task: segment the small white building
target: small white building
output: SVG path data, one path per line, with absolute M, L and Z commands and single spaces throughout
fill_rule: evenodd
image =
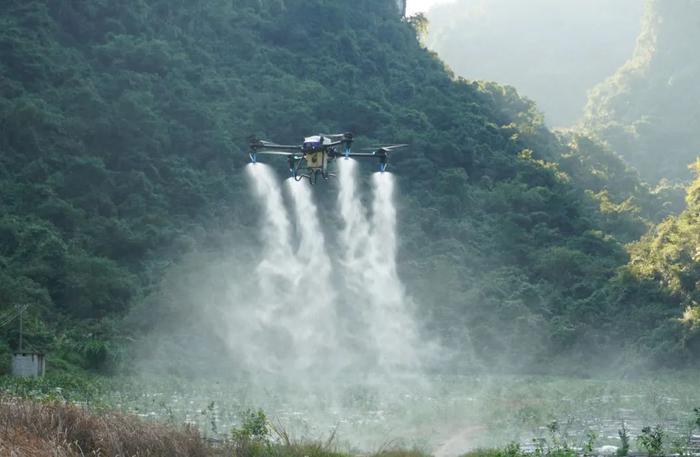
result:
M 12 375 L 17 376 L 40 377 L 44 375 L 45 369 L 45 357 L 43 353 L 31 352 L 17 352 L 13 354 L 12 365 Z

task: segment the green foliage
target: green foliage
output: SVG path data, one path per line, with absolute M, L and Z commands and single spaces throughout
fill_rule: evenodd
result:
M 32 304 L 26 339 L 50 355 L 50 368 L 69 372 L 79 367 L 105 371 L 122 357 L 124 341 L 148 333 L 160 320 L 191 332 L 198 318 L 178 311 L 199 309 L 186 301 L 188 285 L 202 278 L 204 265 L 221 252 L 243 257 L 256 248 L 255 228 L 258 209 L 248 199 L 244 173 L 246 138 L 253 133 L 287 142 L 313 131 L 354 131 L 363 143 L 404 142 L 412 144 L 393 164 L 402 193 L 400 273 L 426 320 L 425 327 L 455 350 L 454 367 L 464 368 L 473 359 L 487 360 L 494 369 L 556 370 L 555 355 L 564 364 L 584 367 L 619 344 L 611 336 L 622 336 L 629 345 L 658 331 L 651 348 L 665 345 L 675 331 L 653 313 L 637 313 L 623 333 L 616 324 L 634 301 L 662 301 L 667 314 L 669 298 L 657 288 L 628 272 L 617 272 L 628 261 L 624 245 L 666 214 L 663 197 L 657 197 L 606 148 L 583 135 L 551 134 L 534 104 L 508 86 L 459 80 L 415 38 L 425 23 L 419 16 L 402 22 L 393 0 L 346 2 L 322 0 L 191 2 L 156 0 L 121 4 L 9 0 L 0 14 L 0 46 L 4 51 L 0 74 L 0 192 L 0 312 L 17 303 Z M 16 340 L 14 330 L 2 328 L 0 338 L 12 348 Z M 180 267 L 183 256 L 201 253 L 197 266 Z M 174 279 L 177 268 L 190 268 L 188 282 Z M 230 248 L 229 238 L 241 237 L 252 242 Z M 317 195 L 323 205 L 333 198 L 331 192 Z
M 677 217 L 667 219 L 657 227 L 655 231 L 631 247 L 632 255 L 631 264 L 633 271 L 641 276 L 649 277 L 654 276 L 675 294 L 683 297 L 685 305 L 694 305 L 699 298 L 696 285 L 700 278 L 698 250 L 700 246 L 700 232 L 698 228 L 700 205 L 700 167 L 696 167 L 697 178 L 688 189 L 686 200 L 687 210 Z
M 618 434 L 620 441 L 620 445 L 616 452 L 616 457 L 627 457 L 629 453 L 630 447 L 630 437 L 628 431 L 624 422 L 623 422 L 620 429 L 618 430 Z
M 676 455 L 680 457 L 684 457 L 687 455 L 689 455 L 688 452 L 689 445 L 687 436 L 682 436 L 680 437 L 673 437 L 670 442 L 669 450 L 671 454 Z
M 2 376 L 10 373 L 11 367 L 11 360 L 12 352 L 8 344 L 3 341 L 0 341 L 0 376 Z
M 661 457 L 664 455 L 663 450 L 663 446 L 665 434 L 661 426 L 658 425 L 653 428 L 647 426 L 642 428 L 641 432 L 637 439 L 638 444 L 647 452 L 650 457 Z
M 649 296 L 649 288 L 656 288 L 656 303 L 647 315 L 654 315 L 666 321 L 664 331 L 658 330 L 656 335 L 647 340 L 646 346 L 659 348 L 658 358 L 668 358 L 669 354 L 692 361 L 696 356 L 700 341 L 700 315 L 697 304 L 700 297 L 697 286 L 700 282 L 700 259 L 697 254 L 700 247 L 700 236 L 698 214 L 700 207 L 700 195 L 697 191 L 700 180 L 700 173 L 688 190 L 686 210 L 676 217 L 669 217 L 639 241 L 629 246 L 630 262 L 619 279 L 626 277 L 625 283 L 632 286 L 632 290 L 628 287 L 625 296 L 634 290 Z M 663 338 L 666 342 L 665 346 L 657 343 Z
M 108 350 L 105 342 L 97 340 L 93 340 L 85 343 L 85 358 L 89 368 L 95 369 L 104 366 L 107 359 L 107 354 Z
M 104 381 L 100 378 L 92 376 L 87 376 L 83 373 L 78 374 L 66 373 L 59 374 L 49 373 L 48 375 L 40 378 L 28 377 L 0 376 L 0 391 L 8 395 L 39 401 L 59 401 L 82 402 L 96 407 L 102 405 L 100 398 L 105 389 Z
M 534 455 L 541 457 L 576 457 L 576 451 L 570 447 L 566 434 L 561 431 L 559 423 L 555 420 L 549 423 L 546 427 L 549 434 L 549 438 L 535 438 L 533 441 L 535 445 Z
M 585 456 L 589 456 L 594 455 L 595 447 L 596 440 L 598 439 L 598 435 L 590 430 L 586 432 L 586 439 L 583 445 L 582 449 Z
M 240 427 L 232 429 L 231 436 L 233 441 L 235 457 L 254 457 L 264 455 L 268 455 L 273 447 L 270 437 L 270 430 L 265 413 L 261 410 L 254 411 L 247 410 L 243 413 Z
M 252 411 L 254 410 L 246 410 L 242 415 L 241 426 L 238 428 L 234 428 L 231 433 L 233 439 L 238 442 L 243 441 L 250 441 L 263 444 L 267 444 L 270 440 L 270 429 L 268 425 L 268 420 L 263 410 Z
M 251 457 L 264 456 L 287 457 L 345 457 L 347 455 L 336 451 L 332 448 L 333 434 L 326 443 L 312 442 L 297 442 L 292 440 L 284 429 L 279 428 L 273 428 L 262 410 L 247 410 L 242 413 L 241 425 L 231 431 L 233 453 L 234 457 Z M 375 456 L 390 457 L 426 457 L 418 452 L 398 451 L 386 451 L 375 454 Z M 278 439 L 273 439 L 272 434 L 273 429 Z
M 418 38 L 422 40 L 426 38 L 428 33 L 429 26 L 429 22 L 426 16 L 422 13 L 419 13 L 406 18 L 406 22 L 413 27 L 415 31 Z

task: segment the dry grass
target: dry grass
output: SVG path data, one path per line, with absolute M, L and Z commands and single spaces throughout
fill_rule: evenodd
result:
M 0 457 L 76 457 L 89 456 L 112 457 L 205 457 L 216 455 L 197 431 L 191 428 L 177 429 L 143 421 L 138 418 L 117 413 L 93 414 L 77 406 L 55 402 L 41 403 L 0 396 Z
M 0 393 L 0 457 L 225 457 L 354 457 L 336 450 L 333 444 L 334 434 L 325 442 L 298 442 L 290 438 L 281 426 L 272 428 L 279 438 L 275 443 L 245 439 L 234 439 L 216 446 L 207 442 L 196 429 L 189 427 L 178 428 L 145 421 L 137 417 L 118 413 L 93 413 L 76 405 L 60 402 L 39 402 L 7 396 Z M 370 457 L 428 457 L 417 451 L 383 450 Z

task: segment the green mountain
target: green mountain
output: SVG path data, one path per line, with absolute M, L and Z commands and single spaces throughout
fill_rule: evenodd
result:
M 629 266 L 622 269 L 612 288 L 616 297 L 636 306 L 630 317 L 633 322 L 639 318 L 657 320 L 660 325 L 642 339 L 641 347 L 645 349 L 647 355 L 665 363 L 691 363 L 700 349 L 700 312 L 698 291 L 700 283 L 700 222 L 698 218 L 700 207 L 700 161 L 694 165 L 697 179 L 688 187 L 686 199 L 687 207 L 680 215 L 667 218 L 639 241 L 629 246 L 630 258 Z M 669 354 L 677 355 L 671 360 L 666 360 Z
M 144 337 L 162 321 L 184 321 L 190 332 L 208 333 L 198 327 L 198 302 L 188 301 L 187 286 L 203 277 L 198 267 L 228 256 L 249 256 L 257 246 L 258 207 L 250 200 L 242 169 L 246 161 L 246 138 L 253 133 L 283 141 L 295 141 L 303 134 L 320 131 L 354 131 L 362 142 L 404 142 L 412 145 L 393 165 L 401 190 L 400 274 L 418 305 L 425 331 L 455 350 L 448 365 L 461 369 L 475 360 L 506 369 L 549 370 L 561 366 L 615 363 L 626 354 L 617 348 L 662 347 L 671 337 L 647 338 L 648 334 L 674 317 L 679 305 L 670 299 L 660 304 L 663 322 L 641 312 L 621 320 L 635 304 L 620 295 L 619 270 L 629 261 L 623 243 L 639 238 L 653 222 L 666 215 L 661 196 L 652 193 L 607 149 L 582 135 L 549 133 L 537 108 L 508 87 L 456 79 L 436 56 L 422 47 L 411 24 L 402 20 L 394 0 L 270 0 L 95 2 L 51 2 L 47 0 L 8 0 L 0 15 L 0 190 L 0 312 L 7 316 L 13 304 L 30 303 L 27 344 L 48 350 L 54 367 L 107 368 L 131 340 Z M 7 325 L 0 330 L 5 353 L 16 344 L 16 329 Z M 686 347 L 663 348 L 668 361 L 688 362 Z M 208 282 L 212 287 L 243 278 L 231 274 Z M 330 192 L 318 192 L 322 205 L 334 200 Z M 172 280 L 185 270 L 190 282 Z
M 428 11 L 429 33 L 426 41 L 457 74 L 470 79 L 491 80 L 517 87 L 520 93 L 534 100 L 545 114 L 548 124 L 557 127 L 573 125 L 581 116 L 589 89 L 609 75 L 630 56 L 639 30 L 643 7 L 639 0 L 568 0 L 563 2 L 558 0 L 457 0 L 437 6 Z
M 630 265 L 632 269 L 641 275 L 659 281 L 688 308 L 690 318 L 697 327 L 699 315 L 697 309 L 700 301 L 698 285 L 700 281 L 700 225 L 698 221 L 700 214 L 700 162 L 696 162 L 693 167 L 697 177 L 688 189 L 686 198 L 687 208 L 678 216 L 668 218 L 631 248 L 632 257 Z
M 700 38 L 700 29 L 697 18 L 700 13 L 700 3 L 692 0 L 648 0 L 641 31 L 633 57 L 617 70 L 615 74 L 592 90 L 586 109 L 583 125 L 606 142 L 627 161 L 639 170 L 641 175 L 652 183 L 664 178 L 687 181 L 692 178 L 687 166 L 694 162 L 700 150 L 700 138 L 697 133 L 697 127 L 700 122 L 700 106 L 697 102 L 699 96 L 696 81 L 700 71 L 700 61 L 697 57 L 696 44 Z

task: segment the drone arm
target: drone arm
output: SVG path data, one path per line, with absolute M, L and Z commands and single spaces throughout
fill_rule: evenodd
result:
M 381 155 L 374 153 L 359 153 L 351 152 L 346 155 L 349 157 L 378 157 Z
M 301 150 L 301 146 L 297 145 L 289 145 L 279 144 L 251 137 L 249 141 L 250 147 L 253 150 L 258 152 L 265 151 L 297 152 Z
M 384 146 L 377 148 L 367 148 L 364 150 L 369 150 L 373 152 L 363 153 L 358 153 L 350 152 L 347 156 L 365 157 L 369 157 L 386 158 L 395 150 L 404 147 L 408 145 L 402 144 L 396 145 Z
M 290 156 L 295 156 L 297 155 L 299 151 L 297 150 L 292 151 L 279 149 L 275 150 L 270 150 L 272 149 L 265 148 L 265 149 L 255 151 L 259 154 L 277 155 Z
M 270 151 L 291 152 L 298 152 L 301 150 L 301 146 L 289 145 L 281 145 L 265 143 L 261 143 L 263 144 L 252 145 L 253 148 L 262 151 Z
M 289 148 L 281 146 L 272 148 L 266 145 L 261 148 L 255 146 L 251 147 L 251 150 L 249 154 L 252 163 L 257 163 L 257 154 L 276 155 L 280 155 L 285 156 L 290 158 L 290 160 L 299 158 L 299 149 L 295 147 Z
M 257 160 L 257 154 L 271 154 L 289 156 L 293 156 L 301 151 L 301 146 L 289 145 L 282 145 L 259 139 L 252 135 L 249 139 L 250 150 L 249 154 L 250 158 L 254 164 Z

